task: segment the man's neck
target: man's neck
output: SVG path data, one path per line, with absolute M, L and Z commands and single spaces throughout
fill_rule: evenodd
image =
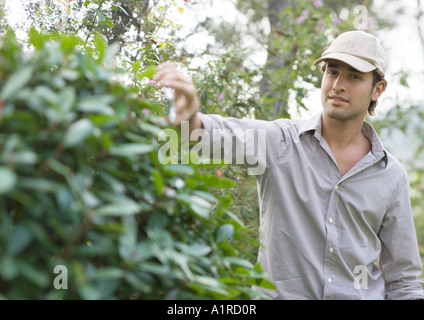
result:
M 361 132 L 363 123 L 363 119 L 355 119 L 351 120 L 343 121 L 332 119 L 323 114 L 322 117 L 322 135 L 330 146 L 337 148 L 342 148 L 347 147 L 354 144 L 360 143 L 364 143 L 364 137 Z
M 355 120 L 357 121 L 341 121 L 329 118 L 323 113 L 322 120 L 322 135 L 328 144 L 334 157 L 340 172 L 340 177 L 342 177 L 364 157 L 371 149 L 371 142 L 362 133 L 362 127 L 363 121 Z

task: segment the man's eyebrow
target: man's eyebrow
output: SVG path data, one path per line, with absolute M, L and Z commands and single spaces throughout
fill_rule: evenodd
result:
M 338 64 L 334 63 L 328 63 L 327 66 L 329 68 L 337 68 L 340 66 Z
M 364 72 L 362 72 L 356 69 L 351 66 L 348 66 L 348 70 L 351 72 L 357 73 L 364 74 Z M 336 69 L 340 67 L 340 65 L 336 63 L 329 63 L 328 62 L 327 67 L 331 68 L 335 68 Z

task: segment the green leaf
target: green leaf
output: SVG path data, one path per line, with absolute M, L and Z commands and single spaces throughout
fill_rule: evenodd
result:
M 148 14 L 147 19 L 150 23 L 151 22 L 155 16 L 153 11 L 152 11 Z
M 30 150 L 24 150 L 22 151 L 18 151 L 13 153 L 9 156 L 7 161 L 10 161 L 17 164 L 17 163 L 22 164 L 31 165 L 36 163 L 38 158 L 37 154 Z
M 106 20 L 106 25 L 110 27 L 111 28 L 115 27 L 114 26 L 114 25 L 110 19 L 108 17 Z
M 21 187 L 40 192 L 51 192 L 55 193 L 59 190 L 61 189 L 62 185 L 59 183 L 50 180 L 39 178 L 20 178 L 19 181 L 19 186 Z
M 102 114 L 110 116 L 114 115 L 115 111 L 108 105 L 113 101 L 113 97 L 110 95 L 103 95 L 101 96 L 92 96 L 84 99 L 79 102 L 78 106 L 78 110 L 85 112 L 95 113 L 98 114 Z
M 95 48 L 98 52 L 98 61 L 103 61 L 104 54 L 107 47 L 107 41 L 104 36 L 103 37 L 100 33 L 96 33 L 94 40 Z M 100 24 L 104 24 L 104 21 L 105 17 L 103 13 L 99 12 L 98 16 L 100 20 Z
M 127 144 L 123 144 L 116 147 L 113 147 L 109 149 L 109 153 L 113 155 L 122 156 L 132 156 L 149 153 L 155 150 L 155 148 L 153 145 L 134 143 L 131 143 Z
M 227 178 L 223 177 L 220 178 L 215 175 L 200 175 L 196 176 L 196 181 L 197 183 L 201 182 L 208 187 L 223 188 L 229 188 L 233 187 L 237 185 L 236 181 L 231 180 Z
M 148 241 L 142 241 L 142 242 L 137 244 L 136 249 L 136 253 L 137 253 L 135 258 L 139 261 L 143 261 L 148 259 L 154 256 L 154 254 L 152 250 Z
M 4 194 L 12 190 L 15 186 L 17 181 L 17 177 L 14 171 L 6 167 L 0 167 L 0 182 L 1 180 L 0 187 L 0 194 Z
M 70 81 L 74 81 L 78 79 L 79 75 L 78 71 L 70 69 L 61 69 L 59 73 L 63 78 Z M 68 87 L 65 89 L 74 89 L 69 87 Z
M 169 220 L 167 215 L 165 213 L 159 212 L 154 212 L 149 218 L 147 225 L 150 231 L 151 230 L 155 229 L 158 230 L 164 229 L 168 223 Z
M 31 234 L 24 224 L 19 224 L 13 231 L 9 239 L 8 250 L 12 255 L 16 255 L 22 252 L 28 245 L 31 241 L 32 237 L 31 238 Z
M 76 100 L 76 93 L 74 88 L 70 87 L 66 87 L 66 88 L 62 90 L 59 94 L 58 99 L 60 102 L 60 106 L 62 111 L 66 114 L 72 109 Z
M 117 196 L 114 202 L 110 204 L 107 204 L 101 207 L 96 210 L 96 214 L 100 216 L 123 216 L 132 215 L 142 210 L 139 204 L 133 200 L 124 196 Z
M 114 193 L 121 193 L 121 194 L 125 192 L 126 188 L 124 183 L 115 177 L 103 171 L 104 172 L 99 172 L 99 175 L 102 180 L 106 183 L 107 183 Z
M 189 284 L 190 287 L 196 288 L 202 290 L 200 291 L 206 290 L 211 292 L 212 294 L 217 295 L 216 298 L 220 298 L 222 299 L 228 295 L 228 291 L 224 288 L 223 284 L 221 283 L 216 279 L 212 277 L 204 276 L 197 276 L 194 283 Z
M 29 66 L 23 68 L 19 70 L 11 76 L 10 77 L 4 85 L 1 91 L 0 95 L 2 99 L 6 100 L 11 98 L 18 93 L 19 90 L 21 89 L 28 83 L 32 76 L 33 72 L 33 68 Z
M 146 273 L 142 273 L 137 271 L 136 273 L 126 271 L 125 276 L 125 280 L 135 289 L 145 293 L 149 293 L 152 291 L 153 285 L 153 277 L 152 277 Z
M 255 267 L 254 266 L 252 263 L 245 259 L 242 259 L 237 257 L 233 257 L 229 256 L 231 257 L 226 257 L 225 256 L 224 261 L 230 264 L 239 266 L 247 269 L 251 269 Z
M 197 257 L 204 256 L 208 254 L 212 251 L 211 247 L 207 245 L 199 243 L 196 243 L 189 245 L 182 243 L 178 243 L 177 245 L 180 249 L 183 252 L 189 255 Z
M 139 77 L 140 79 L 145 78 L 147 78 L 152 79 L 154 75 L 157 71 L 157 69 L 155 65 L 150 65 L 144 69 L 140 74 Z
M 98 16 L 100 20 L 101 21 L 105 21 L 106 17 L 105 16 L 102 12 L 98 12 Z
M 64 36 L 62 41 L 61 44 L 61 49 L 66 52 L 71 52 L 69 51 L 75 50 L 73 49 L 83 43 L 82 42 L 82 41 L 77 35 L 71 34 Z
M 24 261 L 20 260 L 22 261 L 19 261 L 19 267 L 20 271 L 25 277 L 26 278 L 35 284 L 40 287 L 45 287 L 49 284 L 49 280 L 46 274 L 46 270 L 42 270 L 35 268 L 37 267 L 29 262 Z
M 217 237 L 216 239 L 217 243 L 220 243 L 226 240 L 231 238 L 234 234 L 234 226 L 231 224 L 224 224 L 223 226 L 222 224 L 218 230 Z
M 251 283 L 260 287 L 263 288 L 272 290 L 276 290 L 276 288 L 274 284 L 268 280 L 266 279 L 261 279 L 263 280 L 259 280 L 259 284 L 251 282 Z
M 9 255 L 5 255 L 3 254 L 0 260 L 0 274 L 3 279 L 7 281 L 11 280 L 17 276 L 19 272 L 17 268 L 17 261 L 13 256 Z
M 131 259 L 135 256 L 137 239 L 137 224 L 135 219 L 133 215 L 129 216 L 126 216 L 122 218 L 124 229 L 120 236 L 119 241 L 119 253 L 121 257 L 127 259 Z
M 29 32 L 29 41 L 37 50 L 41 50 L 43 47 L 45 42 L 45 38 L 47 38 L 40 33 L 34 28 L 31 28 Z
M 125 274 L 123 270 L 115 267 L 104 267 L 96 270 L 93 276 L 94 281 L 95 280 L 99 280 L 103 281 L 114 280 L 122 278 Z
M 202 198 L 198 196 L 192 195 L 185 193 L 181 193 L 176 196 L 177 200 L 181 202 L 184 205 L 188 205 L 192 212 L 202 218 L 209 218 L 210 212 L 212 206 L 209 202 Z
M 162 128 L 159 127 L 148 123 L 142 122 L 141 122 L 138 124 L 140 128 L 144 131 L 152 134 L 157 137 L 162 129 Z
M 157 191 L 159 195 L 162 195 L 163 193 L 164 187 L 164 183 L 163 178 L 159 170 L 155 169 L 153 169 L 152 172 L 152 178 Z
M 64 137 L 64 146 L 67 147 L 73 147 L 81 143 L 93 132 L 94 126 L 92 122 L 89 120 L 84 118 L 79 120 L 70 126 Z
M 88 283 L 78 288 L 78 291 L 82 298 L 86 300 L 100 300 L 102 296 L 102 293 L 99 288 L 98 288 L 91 284 Z
M 207 201 L 197 196 L 191 196 L 191 200 L 189 206 L 192 211 L 197 215 L 202 218 L 209 218 L 210 213 L 212 205 Z
M 193 174 L 195 171 L 192 167 L 188 165 L 178 164 L 168 164 L 163 166 L 163 168 L 165 172 L 173 174 Z

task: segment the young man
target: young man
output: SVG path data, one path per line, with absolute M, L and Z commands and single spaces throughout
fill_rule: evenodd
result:
M 386 55 L 377 38 L 363 31 L 352 31 L 340 35 L 314 64 L 324 63 L 321 93 L 323 112 L 310 119 L 296 121 L 280 119 L 271 122 L 246 119 L 225 118 L 218 115 L 199 114 L 199 103 L 194 85 L 180 74 L 173 64 L 160 65 L 156 80 L 163 85 L 174 89 L 178 123 L 189 120 L 190 130 L 202 128 L 213 136 L 214 129 L 247 130 L 266 130 L 266 155 L 264 172 L 257 176 L 257 182 L 260 210 L 260 241 L 264 246 L 259 249 L 259 260 L 277 289 L 263 291 L 274 299 L 420 299 L 424 297 L 422 286 L 418 279 L 422 269 L 410 203 L 408 177 L 400 163 L 384 149 L 375 131 L 364 120 L 367 113 L 372 113 L 378 99 L 387 87 L 384 78 Z M 255 143 L 244 139 L 246 145 Z

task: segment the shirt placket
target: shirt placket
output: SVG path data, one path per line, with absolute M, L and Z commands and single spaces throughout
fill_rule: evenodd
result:
M 324 278 L 323 299 L 332 299 L 334 291 L 333 288 L 337 285 L 336 270 L 338 262 L 337 255 L 338 250 L 337 245 L 337 236 L 336 223 L 339 204 L 340 199 L 339 174 L 333 171 L 332 172 L 332 181 L 334 181 L 334 185 L 325 219 L 326 241 L 324 259 L 324 271 L 323 269 Z
M 339 218 L 339 206 L 343 189 L 343 185 L 345 181 L 365 168 L 369 166 L 376 161 L 375 157 L 370 153 L 362 159 L 356 166 L 340 179 L 337 167 L 337 174 L 334 170 L 331 173 L 332 180 L 334 185 L 326 215 L 325 227 L 326 231 L 326 246 L 324 258 L 324 279 L 323 300 L 334 299 L 335 290 L 334 289 L 337 285 L 336 271 L 339 259 L 337 243 L 338 243 L 338 234 L 336 224 L 337 220 Z

